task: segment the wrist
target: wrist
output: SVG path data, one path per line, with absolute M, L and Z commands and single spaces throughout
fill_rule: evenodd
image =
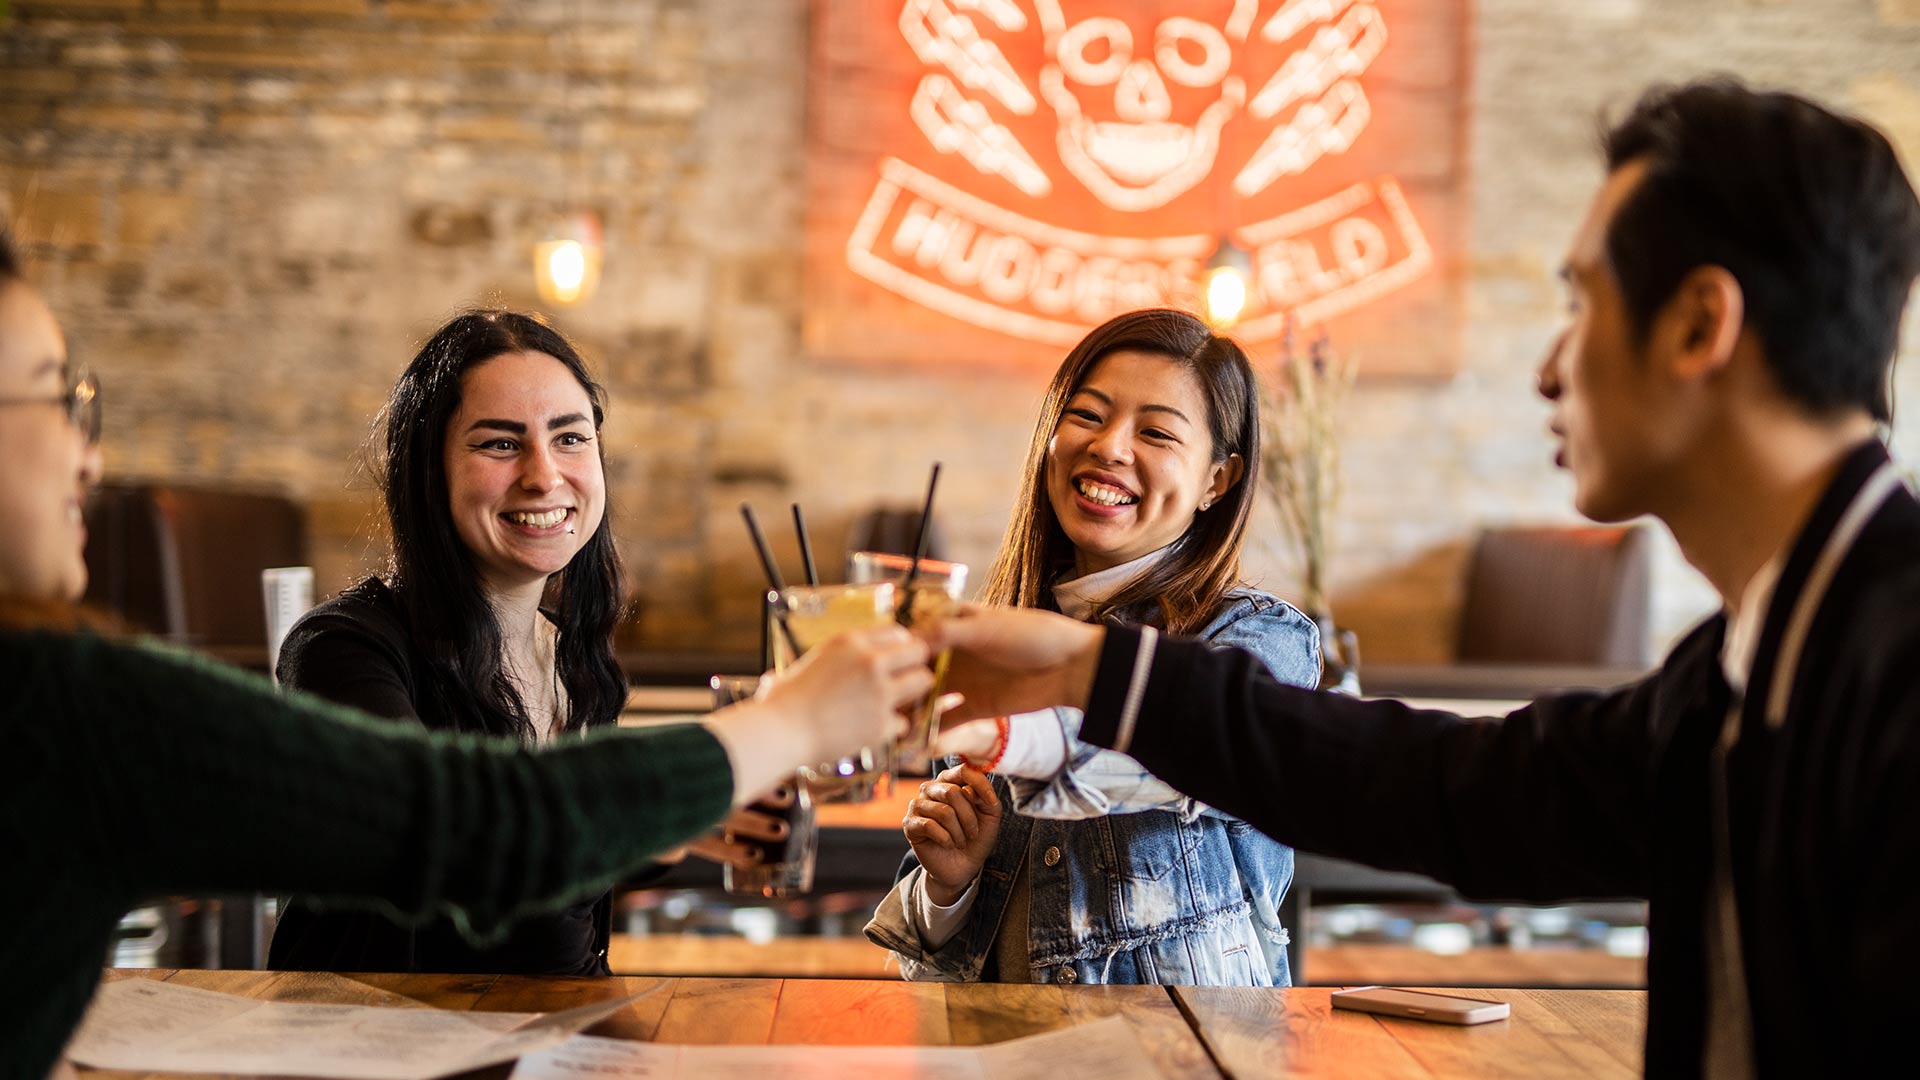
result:
M 930 873 L 925 876 L 923 884 L 928 900 L 935 906 L 945 908 L 955 905 L 972 885 L 977 875 L 970 876 L 957 885 L 950 885 L 935 878 Z
M 1106 627 L 1101 624 L 1083 624 L 1085 628 L 1084 639 L 1076 649 L 1065 671 L 1065 700 L 1061 703 L 1084 711 L 1090 698 L 1107 635 Z
M 732 805 L 739 809 L 787 778 L 799 767 L 818 758 L 812 727 L 773 702 L 749 701 L 724 708 L 710 715 L 705 724 L 726 752 L 733 772 L 734 786 Z
M 1006 754 L 1010 741 L 1010 718 L 1004 715 L 994 718 L 997 733 L 994 742 L 985 756 L 979 760 L 970 754 L 962 754 L 963 759 L 968 765 L 989 773 L 999 766 Z

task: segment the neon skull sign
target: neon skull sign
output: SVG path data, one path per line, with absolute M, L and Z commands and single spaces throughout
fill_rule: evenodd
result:
M 1112 15 L 1095 15 L 1067 25 L 1059 3 L 1042 0 L 1040 6 L 1051 61 L 1039 73 L 1042 95 L 1059 117 L 1058 148 L 1063 165 L 1105 204 L 1119 210 L 1140 211 L 1159 207 L 1203 180 L 1213 169 L 1223 127 L 1245 105 L 1245 79 L 1231 73 L 1234 25 L 1212 25 L 1184 15 L 1165 18 L 1146 39 L 1128 21 Z M 1175 117 L 1175 92 L 1209 98 L 1195 116 Z
M 1311 179 L 1352 149 L 1374 117 L 1362 80 L 1389 40 L 1381 0 L 1200 0 L 1179 4 L 1141 0 L 872 0 L 893 6 L 899 37 L 919 70 L 906 112 L 933 158 L 905 147 L 881 160 L 879 182 L 847 243 L 847 263 L 856 273 L 918 303 L 989 328 L 1039 341 L 1070 343 L 1105 310 L 1152 302 L 1183 304 L 1203 261 L 1224 232 L 1254 251 L 1258 318 L 1288 309 L 1313 319 L 1343 312 L 1426 271 L 1432 256 L 1398 186 L 1390 177 L 1334 172 L 1315 196 Z

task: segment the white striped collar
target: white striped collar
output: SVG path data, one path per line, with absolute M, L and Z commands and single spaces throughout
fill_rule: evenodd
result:
M 1777 729 L 1784 723 L 1801 656 L 1814 618 L 1840 566 L 1871 517 L 1902 482 L 1891 461 L 1881 463 L 1857 491 L 1827 539 L 1803 586 L 1799 591 L 1775 657 L 1766 702 L 1765 720 L 1769 729 Z
M 1786 549 L 1774 553 L 1753 577 L 1743 591 L 1738 606 L 1728 611 L 1728 625 L 1721 652 L 1721 667 L 1726 680 L 1737 696 L 1744 695 L 1757 651 L 1761 634 L 1786 555 Z

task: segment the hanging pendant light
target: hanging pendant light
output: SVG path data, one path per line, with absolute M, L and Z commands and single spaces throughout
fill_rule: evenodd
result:
M 1229 237 L 1223 236 L 1205 265 L 1202 281 L 1205 319 L 1216 332 L 1230 329 L 1238 320 L 1245 309 L 1251 291 L 1252 261 L 1248 252 Z
M 592 212 L 580 211 L 560 216 L 548 230 L 544 239 L 535 245 L 535 271 L 537 288 L 543 301 L 551 304 L 570 305 L 589 298 L 597 285 L 602 261 L 601 225 L 598 216 Z

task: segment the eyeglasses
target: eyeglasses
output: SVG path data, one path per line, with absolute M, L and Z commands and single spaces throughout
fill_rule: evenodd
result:
M 100 387 L 97 379 L 84 368 L 75 367 L 70 373 L 69 388 L 60 395 L 0 398 L 0 407 L 41 404 L 59 405 L 65 410 L 67 417 L 90 446 L 99 443 L 101 431 Z

